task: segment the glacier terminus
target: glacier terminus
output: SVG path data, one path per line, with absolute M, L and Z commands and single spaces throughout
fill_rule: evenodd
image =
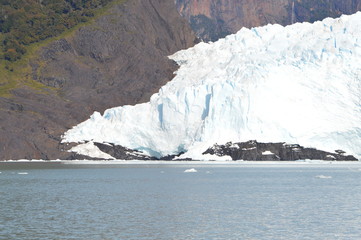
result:
M 149 102 L 132 106 L 117 107 L 106 110 L 103 115 L 96 112 L 88 119 L 64 133 L 62 142 L 91 142 L 110 143 L 141 151 L 151 156 L 158 157 L 182 153 L 179 158 L 206 159 L 214 159 L 214 156 L 202 155 L 211 145 L 252 140 L 267 142 L 287 142 L 332 152 L 340 149 L 361 159 L 361 12 L 352 15 L 333 19 L 329 18 L 315 23 L 297 23 L 289 26 L 271 25 L 251 29 L 243 28 L 237 33 L 215 42 L 201 43 L 189 49 L 180 51 L 169 57 L 180 65 L 175 77 L 152 96 Z

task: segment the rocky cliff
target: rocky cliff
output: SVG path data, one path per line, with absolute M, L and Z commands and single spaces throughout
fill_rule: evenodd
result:
M 276 1 L 270 0 L 206 0 L 202 1 L 194 0 L 176 0 L 178 10 L 190 23 L 192 27 L 203 40 L 209 40 L 214 41 L 231 33 L 234 33 L 243 27 L 254 27 L 268 24 L 269 23 L 277 23 L 282 25 L 286 25 L 297 22 L 302 22 L 306 21 L 311 22 L 324 19 L 326 17 L 337 17 L 343 14 L 352 14 L 361 9 L 361 0 L 280 0 Z
M 120 4 L 116 4 L 100 17 L 89 24 L 80 28 L 66 37 L 52 42 L 39 50 L 36 58 L 31 59 L 27 79 L 38 82 L 47 86 L 46 90 L 39 91 L 25 84 L 19 84 L 11 93 L 11 97 L 0 98 L 0 119 L 1 123 L 0 134 L 0 159 L 40 159 L 70 158 L 69 153 L 63 151 L 64 146 L 59 144 L 61 135 L 72 126 L 86 119 L 94 111 L 101 111 L 111 107 L 128 104 L 134 104 L 149 100 L 150 96 L 173 77 L 173 72 L 177 69 L 177 65 L 166 57 L 181 49 L 193 46 L 197 40 L 186 21 L 180 17 L 172 0 L 133 0 Z

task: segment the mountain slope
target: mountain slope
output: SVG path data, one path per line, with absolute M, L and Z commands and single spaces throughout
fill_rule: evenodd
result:
M 58 35 L 66 30 L 70 29 L 79 24 L 87 21 L 102 10 L 106 5 L 116 0 L 87 0 L 79 1 L 65 0 L 49 1 L 27 0 L 2 0 L 0 3 L 1 14 L 0 15 L 0 59 L 11 62 L 16 61 L 21 58 L 26 51 L 26 47 L 32 44 Z
M 201 43 L 190 49 L 178 52 L 170 57 L 181 65 L 175 78 L 152 96 L 150 102 L 132 106 L 119 107 L 106 110 L 103 116 L 96 112 L 87 120 L 67 132 L 64 137 L 65 142 L 93 141 L 102 142 L 109 142 L 144 151 L 156 157 L 186 152 L 182 157 L 190 157 L 194 159 L 205 158 L 202 154 L 206 149 L 216 143 L 244 141 L 252 139 L 267 142 L 282 142 L 295 143 L 332 152 L 338 148 L 361 158 L 361 63 L 361 34 L 360 30 L 361 12 L 351 16 L 343 16 L 338 19 L 326 19 L 322 22 L 297 24 L 286 27 L 274 25 L 251 29 L 244 28 L 236 34 L 211 44 Z
M 262 26 L 271 23 L 277 23 L 283 25 L 288 25 L 297 22 L 312 22 L 323 19 L 327 17 L 337 17 L 343 14 L 351 14 L 361 10 L 361 0 L 292 0 L 280 0 L 276 1 L 264 0 L 259 0 L 255 1 L 251 0 L 206 0 L 202 1 L 194 0 L 176 0 L 178 11 L 190 22 L 192 27 L 196 32 L 199 37 L 206 41 L 214 41 L 227 35 L 238 31 L 243 27 L 253 27 Z
M 173 77 L 173 73 L 177 68 L 177 64 L 165 57 L 181 49 L 193 46 L 196 38 L 185 20 L 178 14 L 173 1 L 149 0 L 132 0 L 122 4 L 116 4 L 109 9 L 100 17 L 63 38 L 52 42 L 38 51 L 37 57 L 33 58 L 25 69 L 22 78 L 34 85 L 24 84 L 20 81 L 12 89 L 10 96 L 0 97 L 0 119 L 2 123 L 0 130 L 0 159 L 42 158 L 43 159 L 70 158 L 70 154 L 61 150 L 65 147 L 60 144 L 62 133 L 80 121 L 84 121 L 93 111 L 103 111 L 108 108 L 120 105 L 137 103 L 147 101 L 152 94 Z M 35 89 L 33 85 L 39 86 Z

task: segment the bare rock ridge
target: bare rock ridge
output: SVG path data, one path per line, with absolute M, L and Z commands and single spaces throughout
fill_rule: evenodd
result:
M 343 161 L 358 161 L 355 157 L 351 155 L 345 155 L 345 152 L 341 150 L 335 150 L 335 153 L 331 153 L 313 148 L 306 148 L 301 146 L 297 144 L 275 143 L 263 143 L 252 140 L 247 142 L 237 143 L 229 142 L 223 145 L 216 144 L 206 150 L 203 154 L 209 154 L 221 157 L 226 156 L 230 156 L 234 160 L 241 160 L 278 161 L 301 160 L 305 159 L 316 160 Z
M 255 27 L 272 23 L 277 23 L 283 25 L 288 25 L 297 22 L 312 22 L 323 19 L 327 17 L 337 17 L 343 14 L 351 14 L 361 10 L 361 0 L 322 0 L 318 1 L 314 0 L 280 0 L 276 1 L 268 0 L 205 0 L 201 1 L 197 0 L 176 0 L 177 8 L 180 13 L 190 22 L 191 26 L 200 38 L 206 41 L 214 41 L 227 35 L 238 31 L 243 27 Z
M 144 102 L 163 85 L 172 78 L 177 66 L 173 61 L 169 60 L 167 56 L 179 50 L 193 46 L 197 39 L 186 21 L 178 14 L 173 0 L 129 0 L 122 4 L 113 5 L 107 12 L 90 24 L 82 27 L 68 37 L 53 42 L 41 49 L 37 57 L 30 62 L 32 72 L 29 77 L 55 89 L 45 93 L 41 93 L 24 85 L 12 91 L 12 98 L 0 98 L 0 121 L 2 122 L 0 130 L 0 160 L 13 159 L 63 159 L 73 157 L 67 152 L 63 151 L 64 146 L 60 144 L 62 134 L 68 129 L 87 118 L 95 111 L 101 111 L 116 106 Z

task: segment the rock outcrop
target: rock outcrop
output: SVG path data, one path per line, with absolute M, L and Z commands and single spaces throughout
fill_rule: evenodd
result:
M 99 143 L 95 142 L 94 145 L 99 148 L 99 150 L 103 152 L 108 154 L 116 159 L 129 160 L 158 160 L 157 158 L 146 155 L 141 152 L 124 147 L 119 145 L 115 145 L 110 143 Z
M 176 155 L 170 155 L 159 158 L 153 157 L 145 154 L 139 151 L 124 147 L 124 146 L 112 144 L 113 143 L 102 143 L 94 142 L 93 144 L 102 152 L 107 154 L 111 156 L 115 159 L 128 160 L 142 160 L 146 161 L 151 160 L 164 160 L 162 161 L 172 160 L 176 157 L 179 157 L 183 152 Z M 76 152 L 73 154 L 77 156 Z
M 31 60 L 30 65 L 32 70 L 27 77 L 31 83 L 39 82 L 51 88 L 39 92 L 27 84 L 19 86 L 11 92 L 12 98 L 0 98 L 0 121 L 2 122 L 0 130 L 0 159 L 45 159 L 70 158 L 72 154 L 64 151 L 64 146 L 60 144 L 62 134 L 68 129 L 87 118 L 95 111 L 101 112 L 105 109 L 116 106 L 144 102 L 163 85 L 172 78 L 177 66 L 173 61 L 169 60 L 167 56 L 179 50 L 193 46 L 197 39 L 187 23 L 178 13 L 172 0 L 133 0 L 120 4 L 116 4 L 100 17 L 91 23 L 81 27 L 69 36 L 51 43 L 40 50 L 37 58 Z
M 265 25 L 269 23 L 277 23 L 282 25 L 286 25 L 294 23 L 307 21 L 312 22 L 323 19 L 327 17 L 337 17 L 343 14 L 352 14 L 361 9 L 361 0 L 331 0 L 325 1 L 303 0 L 280 0 L 276 1 L 264 0 L 252 1 L 254 0 L 206 0 L 202 1 L 194 0 L 176 0 L 178 10 L 190 23 L 192 27 L 197 33 L 199 37 L 206 41 L 214 41 L 227 35 L 236 32 L 243 27 L 255 27 Z
M 335 153 L 331 153 L 313 148 L 307 148 L 303 147 L 298 144 L 274 143 L 263 143 L 252 140 L 247 142 L 235 143 L 229 142 L 223 145 L 216 144 L 206 150 L 203 154 L 209 154 L 214 155 L 219 157 L 226 156 L 230 156 L 234 160 L 263 161 L 289 161 L 310 159 L 311 160 L 318 160 L 341 161 L 358 161 L 355 157 L 351 155 L 345 155 L 345 152 L 341 150 L 335 150 Z

